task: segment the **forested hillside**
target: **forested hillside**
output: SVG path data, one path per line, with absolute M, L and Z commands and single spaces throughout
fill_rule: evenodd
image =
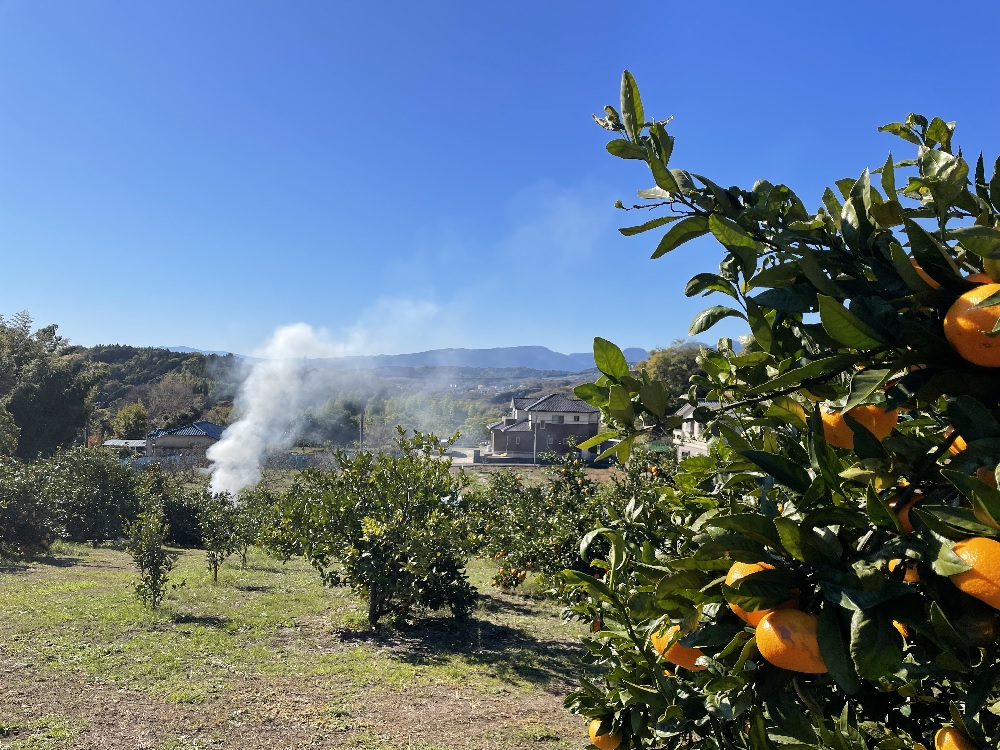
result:
M 54 324 L 32 332 L 31 315 L 19 313 L 7 321 L 0 320 L 0 453 L 33 457 L 87 438 L 92 445 L 111 437 L 139 439 L 153 428 L 172 428 L 202 419 L 226 426 L 239 417 L 239 389 L 254 363 L 236 356 L 123 345 L 73 346 L 57 334 Z M 487 425 L 507 413 L 512 398 L 559 393 L 572 396 L 573 387 L 593 379 L 597 371 L 538 370 L 527 367 L 388 366 L 350 370 L 330 367 L 327 360 L 310 360 L 304 365 L 320 385 L 319 396 L 300 417 L 295 430 L 301 447 L 352 446 L 363 436 L 368 448 L 391 444 L 396 425 L 447 436 L 459 431 L 465 445 L 488 440 Z M 669 374 L 678 398 L 685 392 L 688 377 L 696 370 L 697 345 L 677 343 L 652 351 L 649 364 Z
M 141 420 L 133 420 L 126 436 L 114 420 L 122 409 L 141 404 L 146 414 L 146 427 L 174 427 L 199 419 L 225 424 L 229 418 L 240 377 L 238 360 L 231 355 L 224 356 L 173 352 L 166 349 L 142 348 L 123 345 L 99 345 L 83 351 L 84 360 L 106 366 L 107 374 L 98 384 L 93 400 L 94 410 L 93 426 L 96 432 L 126 437 L 141 437 Z

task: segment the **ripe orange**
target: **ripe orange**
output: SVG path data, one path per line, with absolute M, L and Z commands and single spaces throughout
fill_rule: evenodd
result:
M 922 280 L 926 283 L 933 289 L 939 289 L 941 285 L 930 276 L 919 264 L 915 258 L 911 258 L 910 262 L 913 267 Z
M 954 439 L 949 447 L 949 452 L 956 455 L 967 449 L 967 444 L 960 434 Z M 954 433 L 954 428 L 950 426 L 945 429 L 945 437 L 948 438 Z
M 589 736 L 592 744 L 601 750 L 615 750 L 621 742 L 621 734 L 618 732 L 612 732 L 604 734 L 597 734 L 602 723 L 602 719 L 598 718 L 592 720 L 589 725 Z
M 824 673 L 828 671 L 821 655 L 818 640 L 818 616 L 794 609 L 774 610 L 761 620 L 756 627 L 756 639 L 757 647 L 763 657 L 773 665 L 792 671 L 814 674 Z
M 918 491 L 914 491 L 910 498 L 900 505 L 898 498 L 894 499 L 890 502 L 890 508 L 895 511 L 904 534 L 911 534 L 914 530 L 909 517 L 910 511 L 914 505 L 923 499 L 923 493 Z
M 777 609 L 783 609 L 795 607 L 798 603 L 797 599 L 792 598 L 770 609 L 747 611 L 735 604 L 729 602 L 729 608 L 742 620 L 755 627 L 764 616 Z M 735 562 L 731 567 L 725 579 L 726 585 L 732 586 L 734 582 L 753 573 L 763 570 L 771 570 L 775 567 L 765 562 L 755 563 L 749 563 Z
M 919 582 L 920 578 L 914 562 L 910 560 L 891 559 L 888 564 L 889 571 L 894 571 L 898 566 L 903 565 L 904 571 L 903 581 L 914 583 Z
M 992 283 L 981 285 L 961 295 L 949 309 L 944 317 L 944 330 L 947 340 L 963 359 L 972 363 L 987 367 L 1000 367 L 1000 339 L 991 338 L 985 334 L 992 331 L 1000 316 L 1000 306 L 973 309 L 975 305 L 1000 290 L 1000 284 Z
M 971 566 L 969 570 L 951 576 L 951 581 L 962 591 L 982 601 L 996 609 L 1000 609 L 1000 542 L 984 537 L 974 537 L 957 542 L 952 549 L 958 557 Z
M 674 634 L 680 630 L 679 625 L 675 625 L 660 633 L 654 633 L 651 637 L 651 641 L 654 651 L 668 661 L 693 671 L 701 671 L 708 668 L 695 663 L 698 658 L 704 654 L 700 648 L 683 646 L 679 642 L 667 647 Z
M 977 750 L 976 747 L 968 737 L 958 730 L 953 727 L 942 727 L 936 732 L 934 740 L 935 744 L 935 750 Z
M 877 405 L 864 405 L 855 407 L 846 413 L 861 424 L 880 440 L 888 436 L 898 423 L 899 410 L 895 409 L 888 411 Z M 841 413 L 823 411 L 821 415 L 825 440 L 829 444 L 836 447 L 854 449 L 854 434 Z

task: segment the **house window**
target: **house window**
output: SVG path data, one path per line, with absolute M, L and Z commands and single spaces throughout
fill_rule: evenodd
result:
M 550 436 L 548 437 L 547 438 L 547 443 L 548 445 L 552 445 L 554 442 L 554 437 Z
M 578 415 L 574 415 L 573 420 L 575 422 L 579 422 L 580 420 L 580 416 Z
M 516 437 L 515 438 L 515 444 L 518 445 L 520 444 L 520 437 L 518 436 Z
M 565 419 L 563 415 L 556 415 L 552 417 L 552 422 L 556 424 L 563 424 L 565 420 Z

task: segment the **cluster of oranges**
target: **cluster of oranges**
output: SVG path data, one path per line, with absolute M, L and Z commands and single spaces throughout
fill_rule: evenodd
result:
M 728 607 L 741 619 L 755 629 L 756 646 L 761 656 L 770 663 L 782 669 L 807 674 L 819 674 L 828 672 L 821 653 L 818 636 L 819 619 L 817 615 L 800 610 L 798 592 L 792 592 L 789 599 L 771 608 L 749 611 L 732 602 Z M 951 580 L 960 590 L 1000 610 L 1000 542 L 985 538 L 971 538 L 954 544 L 954 552 L 970 566 L 970 570 L 952 576 Z M 704 654 L 700 648 L 683 646 L 679 641 L 680 625 L 674 625 L 651 634 L 650 641 L 653 650 L 666 661 L 692 671 L 702 671 L 708 667 L 698 661 Z M 969 738 L 954 727 L 943 727 L 935 734 L 935 750 L 978 750 Z M 774 566 L 766 562 L 750 563 L 735 562 L 725 578 L 728 587 L 745 577 L 764 570 L 773 570 Z M 621 743 L 620 733 L 596 734 L 602 722 L 596 718 L 591 724 L 591 741 L 602 750 L 614 750 Z M 908 567 L 905 580 L 915 580 L 916 571 Z M 905 639 L 906 635 L 905 625 L 895 624 Z M 890 565 L 891 570 L 904 562 L 895 560 Z
M 1000 336 L 991 335 L 1000 323 L 1000 305 L 977 306 L 1000 292 L 1000 261 L 987 260 L 984 264 L 991 274 L 978 273 L 967 276 L 966 280 L 978 285 L 964 293 L 951 305 L 944 316 L 943 327 L 945 338 L 963 360 L 984 367 L 1000 367 Z M 823 431 L 827 443 L 839 448 L 854 449 L 854 433 L 845 418 L 845 414 L 854 419 L 880 440 L 888 436 L 898 423 L 899 409 L 885 409 L 877 405 L 871 404 L 855 407 L 844 413 L 831 410 L 822 412 Z M 913 260 L 917 272 L 933 289 L 941 286 Z M 958 437 L 951 450 L 957 454 L 964 446 L 964 442 Z

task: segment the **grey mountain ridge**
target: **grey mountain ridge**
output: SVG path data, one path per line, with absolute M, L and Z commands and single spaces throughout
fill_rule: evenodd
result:
M 580 353 L 562 354 L 541 346 L 516 346 L 482 349 L 448 348 L 408 354 L 357 356 L 310 359 L 310 363 L 340 369 L 371 369 L 387 367 L 449 367 L 510 368 L 523 367 L 537 370 L 579 372 L 596 368 L 593 353 Z M 623 353 L 630 364 L 646 359 L 649 354 L 644 348 L 624 348 Z M 174 352 L 224 355 L 228 352 L 205 351 L 183 346 L 162 347 Z M 243 355 L 233 354 L 240 359 L 253 359 Z

